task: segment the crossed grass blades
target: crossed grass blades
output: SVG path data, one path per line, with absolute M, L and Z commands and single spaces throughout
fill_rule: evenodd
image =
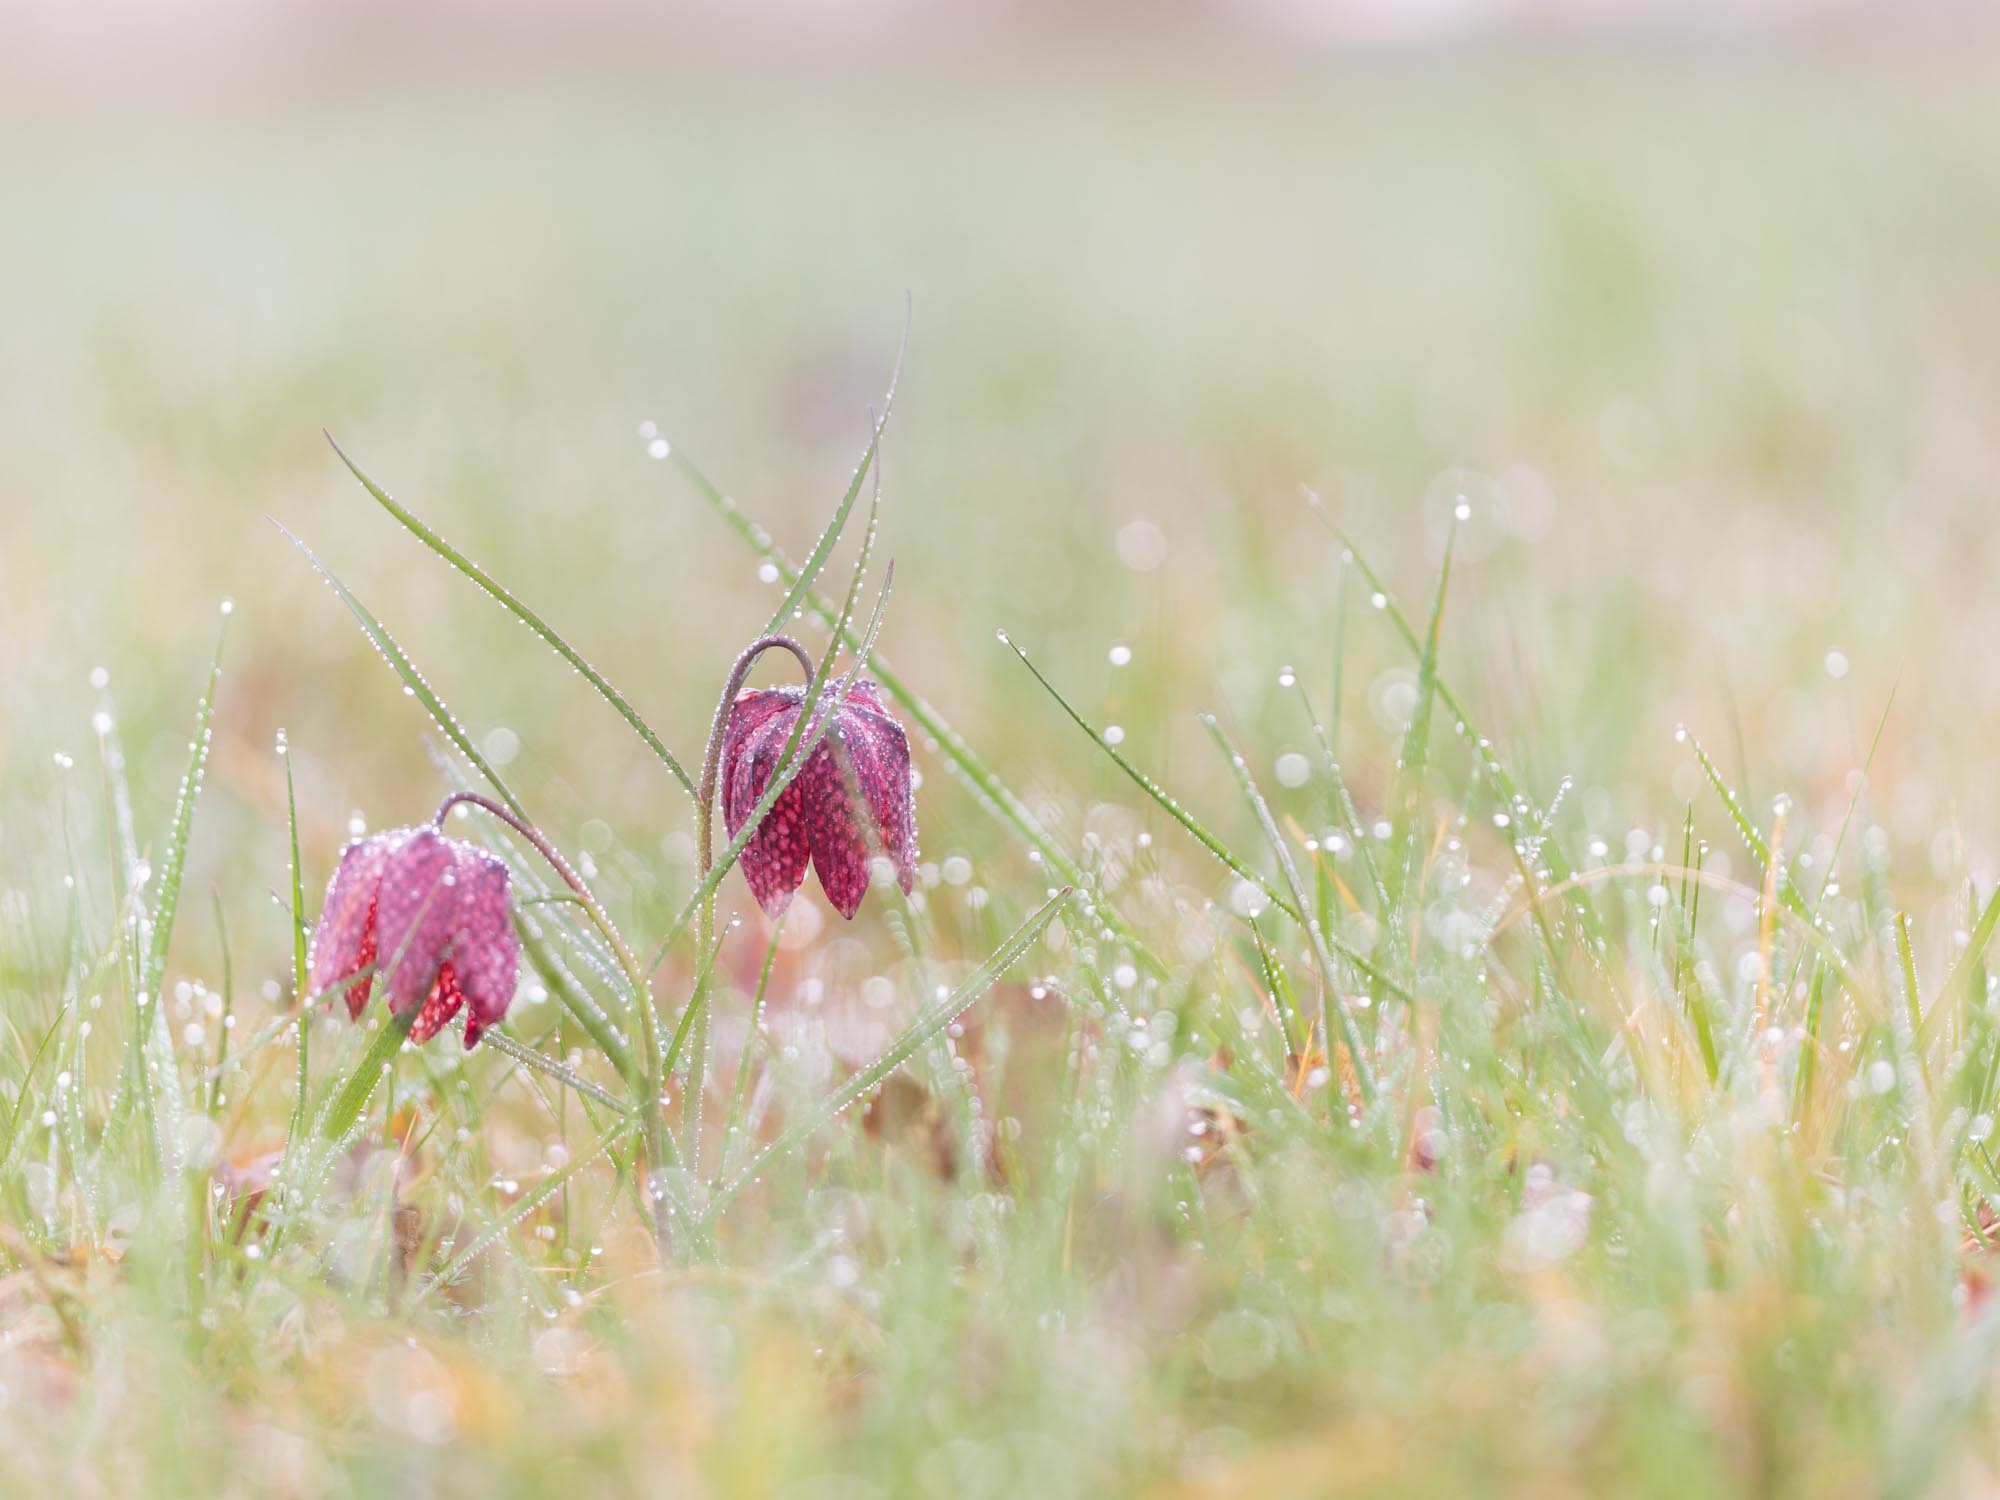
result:
M 861 620 L 880 497 L 877 457 L 890 402 L 807 561 L 797 566 L 681 453 L 681 476 L 776 573 L 785 591 L 765 633 L 810 618 L 828 634 L 763 795 L 736 826 L 647 951 L 621 929 L 561 856 L 382 623 L 308 550 L 306 555 L 436 726 L 449 797 L 517 890 L 521 954 L 561 1011 L 539 1034 L 495 1024 L 484 1039 L 505 1063 L 446 1075 L 405 1043 L 415 1012 L 381 1021 L 348 1055 L 314 1061 L 306 1016 L 356 981 L 308 994 L 310 935 L 287 753 L 293 1002 L 245 1041 L 201 1051 L 167 1025 L 163 995 L 220 673 L 218 645 L 157 871 L 142 856 L 111 705 L 98 720 L 117 917 L 100 946 L 73 897 L 60 1009 L 39 1037 L 14 1034 L 22 1078 L 0 1140 L 15 1263 L 39 1273 L 96 1253 L 159 1257 L 178 1246 L 210 1291 L 319 1275 L 392 1312 L 442 1297 L 482 1306 L 478 1270 L 497 1254 L 530 1267 L 553 1227 L 566 1286 L 586 1285 L 601 1230 L 614 1218 L 645 1224 L 663 1258 L 723 1261 L 722 1217 L 911 1061 L 930 1064 L 962 1170 L 1002 1189 L 1018 1174 L 977 1109 L 976 1085 L 944 1048 L 951 1024 L 1035 949 L 1056 967 L 1038 987 L 1076 1042 L 1106 1043 L 1119 1090 L 1075 1080 L 1095 1128 L 1112 1093 L 1166 1101 L 1182 1128 L 1162 1170 L 1190 1246 L 1234 1244 L 1294 1179 L 1342 1188 L 1370 1183 L 1398 1227 L 1376 1272 L 1310 1247 L 1264 1275 L 1292 1296 L 1384 1275 L 1423 1285 L 1455 1236 L 1494 1247 L 1468 1274 L 1490 1293 L 1509 1276 L 1546 1289 L 1573 1262 L 1580 1276 L 1649 1286 L 1664 1305 L 1704 1287 L 1731 1290 L 1776 1264 L 1825 1301 L 1889 1296 L 1900 1335 L 1941 1358 L 1880 1441 L 1889 1492 L 1921 1490 L 1966 1411 L 1999 1326 L 1981 1292 L 2000 1176 L 1990 1152 L 2000 1041 L 1985 955 L 2000 919 L 2000 895 L 1962 901 L 1965 936 L 1927 996 L 1909 915 L 1891 903 L 1883 848 L 1866 842 L 1851 894 L 1837 882 L 1865 776 L 1821 859 L 1784 802 L 1754 815 L 1692 735 L 1687 742 L 1715 803 L 1684 808 L 1676 849 L 1661 835 L 1617 860 L 1564 810 L 1565 782 L 1538 802 L 1475 723 L 1439 661 L 1450 579 L 1449 543 L 1427 614 L 1414 624 L 1354 542 L 1336 529 L 1335 642 L 1345 643 L 1349 580 L 1417 665 L 1413 707 L 1370 817 L 1339 760 L 1344 645 L 1338 647 L 1327 718 L 1295 673 L 1281 677 L 1318 749 L 1316 830 L 1276 813 L 1230 731 L 1203 717 L 1259 844 L 1234 843 L 1092 725 L 1008 635 L 1053 702 L 1224 881 L 1225 903 L 1188 910 L 1159 878 L 1049 827 L 875 649 L 887 585 Z M 935 987 L 882 1053 L 773 1132 L 751 1122 L 751 1046 L 724 1091 L 721 1141 L 704 1144 L 719 887 L 866 670 L 939 761 L 1051 880 L 1046 896 L 968 972 Z M 710 821 L 713 800 L 640 715 L 551 625 L 347 461 L 379 506 L 577 669 Z M 584 1120 L 588 1142 L 525 1189 L 482 1172 L 479 1135 L 502 1089 L 523 1089 L 549 1121 Z M 285 1041 L 297 1090 L 276 1159 L 209 1172 L 199 1121 L 268 1079 Z M 373 1193 L 397 1225 L 401 1165 L 455 1132 L 448 1177 L 458 1214 L 362 1244 L 327 1203 Z M 939 973 L 925 902 L 878 886 L 913 974 Z M 852 577 L 837 600 L 817 585 L 874 475 Z M 1700 829 L 1713 821 L 1750 857 L 1754 879 L 1719 874 Z M 355 1183 L 356 1149 L 380 1133 L 383 1181 Z M 90 1337 L 75 1306 L 52 1294 L 73 1347 Z M 1747 941 L 1718 928 L 1716 905 L 1749 911 Z M 777 951 L 774 933 L 752 1003 L 753 1040 Z M 545 1214 L 573 1194 L 599 1217 L 571 1235 L 582 1211 Z M 33 1151 L 47 1168 L 31 1197 L 18 1170 Z M 551 1290 L 531 1274 L 507 1282 L 553 1307 Z M 1964 1286 L 1951 1317 L 1926 1288 Z M 226 961 L 220 1014 L 235 1013 Z

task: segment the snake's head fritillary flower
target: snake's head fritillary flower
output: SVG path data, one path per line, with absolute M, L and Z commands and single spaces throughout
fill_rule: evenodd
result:
M 324 993 L 350 976 L 363 975 L 345 992 L 349 1014 L 357 1019 L 373 987 L 381 988 L 393 1015 L 421 1006 L 410 1036 L 418 1043 L 430 1039 L 464 1006 L 466 1048 L 504 1015 L 516 987 L 519 945 L 513 926 L 508 869 L 495 855 L 426 826 L 390 830 L 349 843 L 330 882 L 312 946 L 310 980 L 314 993 Z
M 769 916 L 783 912 L 803 882 L 809 860 L 830 903 L 847 918 L 853 918 L 868 888 L 871 861 L 879 855 L 888 859 L 905 894 L 912 890 L 917 858 L 911 761 L 905 732 L 883 705 L 875 684 L 863 680 L 853 685 L 827 733 L 743 849 L 740 862 L 753 893 Z M 778 688 L 743 691 L 731 705 L 720 753 L 724 821 L 733 839 L 764 795 L 805 703 L 803 688 Z

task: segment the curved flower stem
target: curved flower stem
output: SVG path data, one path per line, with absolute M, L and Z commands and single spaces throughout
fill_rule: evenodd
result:
M 768 633 L 749 644 L 738 656 L 726 680 L 712 722 L 697 790 L 699 878 L 705 883 L 713 870 L 713 832 L 722 747 L 730 712 L 749 673 L 760 656 L 773 648 L 789 651 L 802 667 L 808 687 L 816 680 L 817 668 L 808 650 L 792 636 Z M 703 1083 L 707 1046 L 707 983 L 699 983 L 689 1003 L 696 1011 L 690 1054 L 690 1083 L 685 1097 L 686 1153 L 690 1169 L 698 1171 Z M 713 957 L 716 900 L 712 889 L 700 904 L 696 952 Z M 658 1080 L 664 1090 L 665 1078 Z
M 806 648 L 793 637 L 773 634 L 761 637 L 744 649 L 733 666 L 720 698 L 707 742 L 697 796 L 700 821 L 699 845 L 701 864 L 700 874 L 705 878 L 712 868 L 712 840 L 715 798 L 722 744 L 730 711 L 743 683 L 759 656 L 771 649 L 788 649 L 801 665 L 809 685 L 815 677 L 816 667 Z
M 658 1022 L 647 977 L 633 952 L 592 891 L 550 841 L 528 821 L 505 806 L 476 792 L 458 791 L 441 802 L 434 821 L 440 830 L 451 808 L 462 803 L 476 806 L 505 823 L 535 848 L 575 894 L 618 958 L 632 992 L 632 1002 L 640 1013 L 650 1061 L 641 1088 L 635 1089 L 635 1108 L 645 1122 L 648 1150 L 656 1171 L 664 1170 L 670 1159 L 671 1146 L 664 1131 L 661 1110 Z M 655 1240 L 664 1256 L 668 1241 L 668 1207 L 662 1195 L 648 1194 L 654 1216 Z
M 447 797 L 436 812 L 435 825 L 442 831 L 445 818 L 453 807 L 461 803 L 477 806 L 509 825 L 533 846 L 572 890 L 613 949 L 633 988 L 635 1002 L 643 1005 L 647 987 L 636 957 L 593 893 L 553 844 L 535 827 L 503 805 L 478 793 L 460 790 Z

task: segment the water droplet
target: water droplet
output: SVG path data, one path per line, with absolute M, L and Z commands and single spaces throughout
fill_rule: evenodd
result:
M 1127 644 L 1121 642 L 1112 644 L 1108 653 L 1108 660 L 1113 667 L 1122 667 L 1128 665 L 1132 659 L 1132 650 Z

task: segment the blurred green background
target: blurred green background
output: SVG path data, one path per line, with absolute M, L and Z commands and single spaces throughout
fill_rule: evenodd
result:
M 1619 830 L 1693 784 L 1672 727 L 1687 719 L 1754 796 L 1786 787 L 1836 809 L 1892 686 L 1901 693 L 1878 764 L 1912 838 L 2000 811 L 1980 764 L 2000 722 L 1995 484 L 2000 432 L 2000 111 L 1983 42 L 1859 31 L 1721 44 L 1583 40 L 1350 51 L 1103 35 L 1069 47 L 795 48 L 775 56 L 614 34 L 564 45 L 373 48 L 197 76 L 43 77 L 0 102 L 0 757 L 9 883 L 48 855 L 55 751 L 90 765 L 91 667 L 106 667 L 142 791 L 163 818 L 221 596 L 238 601 L 195 881 L 255 893 L 282 879 L 278 727 L 296 745 L 310 864 L 322 869 L 356 809 L 373 825 L 417 818 L 437 795 L 422 716 L 267 516 L 305 537 L 400 638 L 477 738 L 514 731 L 513 777 L 552 829 L 685 859 L 686 800 L 588 690 L 387 519 L 339 467 L 319 429 L 563 629 L 692 761 L 727 663 L 773 602 L 751 556 L 638 434 L 651 421 L 801 556 L 850 475 L 912 306 L 909 356 L 887 444 L 884 545 L 898 562 L 885 651 L 1013 783 L 1073 799 L 1117 783 L 994 637 L 1003 625 L 1134 754 L 1226 827 L 1237 819 L 1191 711 L 1213 706 L 1272 764 L 1307 728 L 1271 686 L 1288 663 L 1327 701 L 1338 551 L 1298 498 L 1311 483 L 1420 609 L 1454 495 L 1472 499 L 1444 660 L 1545 798 L 1565 772 L 1589 778 L 1591 825 Z M 1411 663 L 1350 597 L 1349 771 L 1368 801 Z M 925 855 L 970 852 L 999 886 L 1033 873 L 939 775 L 921 799 Z

